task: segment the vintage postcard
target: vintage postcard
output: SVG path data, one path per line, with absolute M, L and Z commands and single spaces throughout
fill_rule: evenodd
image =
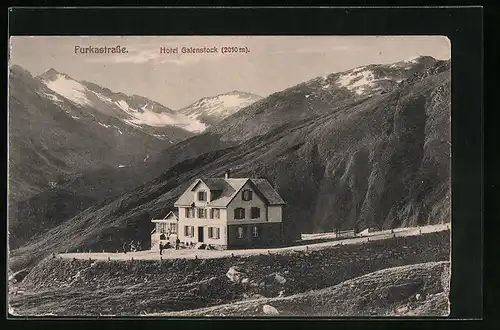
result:
M 15 36 L 10 38 L 8 120 L 8 297 L 10 316 L 66 316 L 328 317 L 447 316 L 451 312 L 449 299 L 451 250 L 451 42 L 444 36 L 105 36 Z

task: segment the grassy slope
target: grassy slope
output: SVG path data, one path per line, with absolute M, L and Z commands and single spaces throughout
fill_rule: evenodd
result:
M 164 216 L 180 193 L 197 177 L 221 176 L 226 167 L 231 167 L 235 176 L 269 177 L 275 184 L 288 205 L 285 211 L 286 235 L 292 239 L 302 232 L 330 230 L 338 222 L 344 230 L 357 225 L 362 229 L 368 225 L 391 227 L 449 222 L 450 164 L 450 101 L 449 96 L 450 72 L 440 66 L 439 70 L 409 80 L 392 91 L 345 107 L 340 106 L 328 112 L 326 106 L 319 111 L 297 121 L 285 124 L 263 135 L 254 137 L 237 146 L 222 150 L 216 146 L 201 156 L 189 159 L 183 157 L 182 148 L 189 145 L 181 143 L 177 148 L 182 161 L 154 180 L 115 199 L 90 207 L 12 254 L 15 267 L 23 267 L 29 262 L 38 260 L 54 250 L 93 249 L 114 251 L 121 246 L 123 240 L 138 239 L 148 242 L 151 225 L 148 221 L 153 217 Z M 190 139 L 190 143 L 204 144 L 205 135 Z M 303 96 L 300 87 L 292 92 L 292 106 L 297 93 Z M 286 94 L 280 101 L 287 101 Z
M 448 280 L 449 262 L 432 262 L 385 269 L 345 281 L 337 285 L 319 290 L 314 290 L 283 298 L 259 299 L 245 301 L 195 310 L 157 314 L 153 316 L 267 316 L 262 306 L 269 305 L 275 308 L 281 316 L 297 316 L 301 317 L 322 316 L 445 316 L 449 314 L 448 296 L 449 284 Z
M 26 315 L 42 314 L 51 312 L 57 315 L 96 315 L 100 314 L 133 315 L 145 312 L 150 313 L 194 309 L 234 302 L 255 297 L 275 297 L 283 290 L 286 296 L 322 289 L 365 274 L 387 268 L 433 261 L 448 261 L 450 257 L 450 231 L 405 237 L 381 241 L 282 255 L 260 255 L 244 257 L 198 260 L 130 261 L 126 262 L 55 259 L 47 259 L 35 267 L 20 285 L 26 292 L 21 295 L 9 297 L 9 303 L 18 313 Z M 232 282 L 226 276 L 226 272 L 233 266 L 237 267 L 244 277 L 248 279 L 248 283 Z M 285 278 L 286 283 L 280 283 L 276 278 L 276 274 Z

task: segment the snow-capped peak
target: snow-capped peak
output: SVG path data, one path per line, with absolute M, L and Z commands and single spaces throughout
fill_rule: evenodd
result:
M 237 91 L 237 90 L 211 97 L 205 97 L 178 111 L 190 118 L 202 120 L 206 123 L 211 124 L 215 123 L 227 117 L 261 99 L 263 98 L 254 94 Z
M 53 69 L 51 69 L 42 76 L 44 77 L 40 77 L 42 81 L 48 88 L 75 103 L 83 106 L 88 105 L 92 105 L 92 102 L 85 96 L 87 88 L 77 81 L 71 78 L 66 75 L 60 73 Z

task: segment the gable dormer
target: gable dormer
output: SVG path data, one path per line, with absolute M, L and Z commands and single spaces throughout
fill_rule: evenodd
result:
M 200 189 L 195 194 L 195 201 L 201 202 L 205 202 L 208 201 L 208 192 L 206 190 Z
M 195 184 L 191 190 L 192 196 L 192 201 L 197 205 L 203 204 L 207 204 L 210 200 L 211 196 L 211 192 L 209 188 L 205 182 L 203 180 L 199 179 L 196 184 Z

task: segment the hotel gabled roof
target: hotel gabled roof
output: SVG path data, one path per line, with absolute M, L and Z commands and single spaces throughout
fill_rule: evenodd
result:
M 256 191 L 264 200 L 269 205 L 282 205 L 286 204 L 278 193 L 266 179 L 240 178 L 210 178 L 205 180 L 199 179 L 195 180 L 173 205 L 178 206 L 190 206 L 194 201 L 194 197 L 191 191 L 199 184 L 203 183 L 209 188 L 213 197 L 211 201 L 206 205 L 209 207 L 226 207 L 235 197 L 248 181 Z

